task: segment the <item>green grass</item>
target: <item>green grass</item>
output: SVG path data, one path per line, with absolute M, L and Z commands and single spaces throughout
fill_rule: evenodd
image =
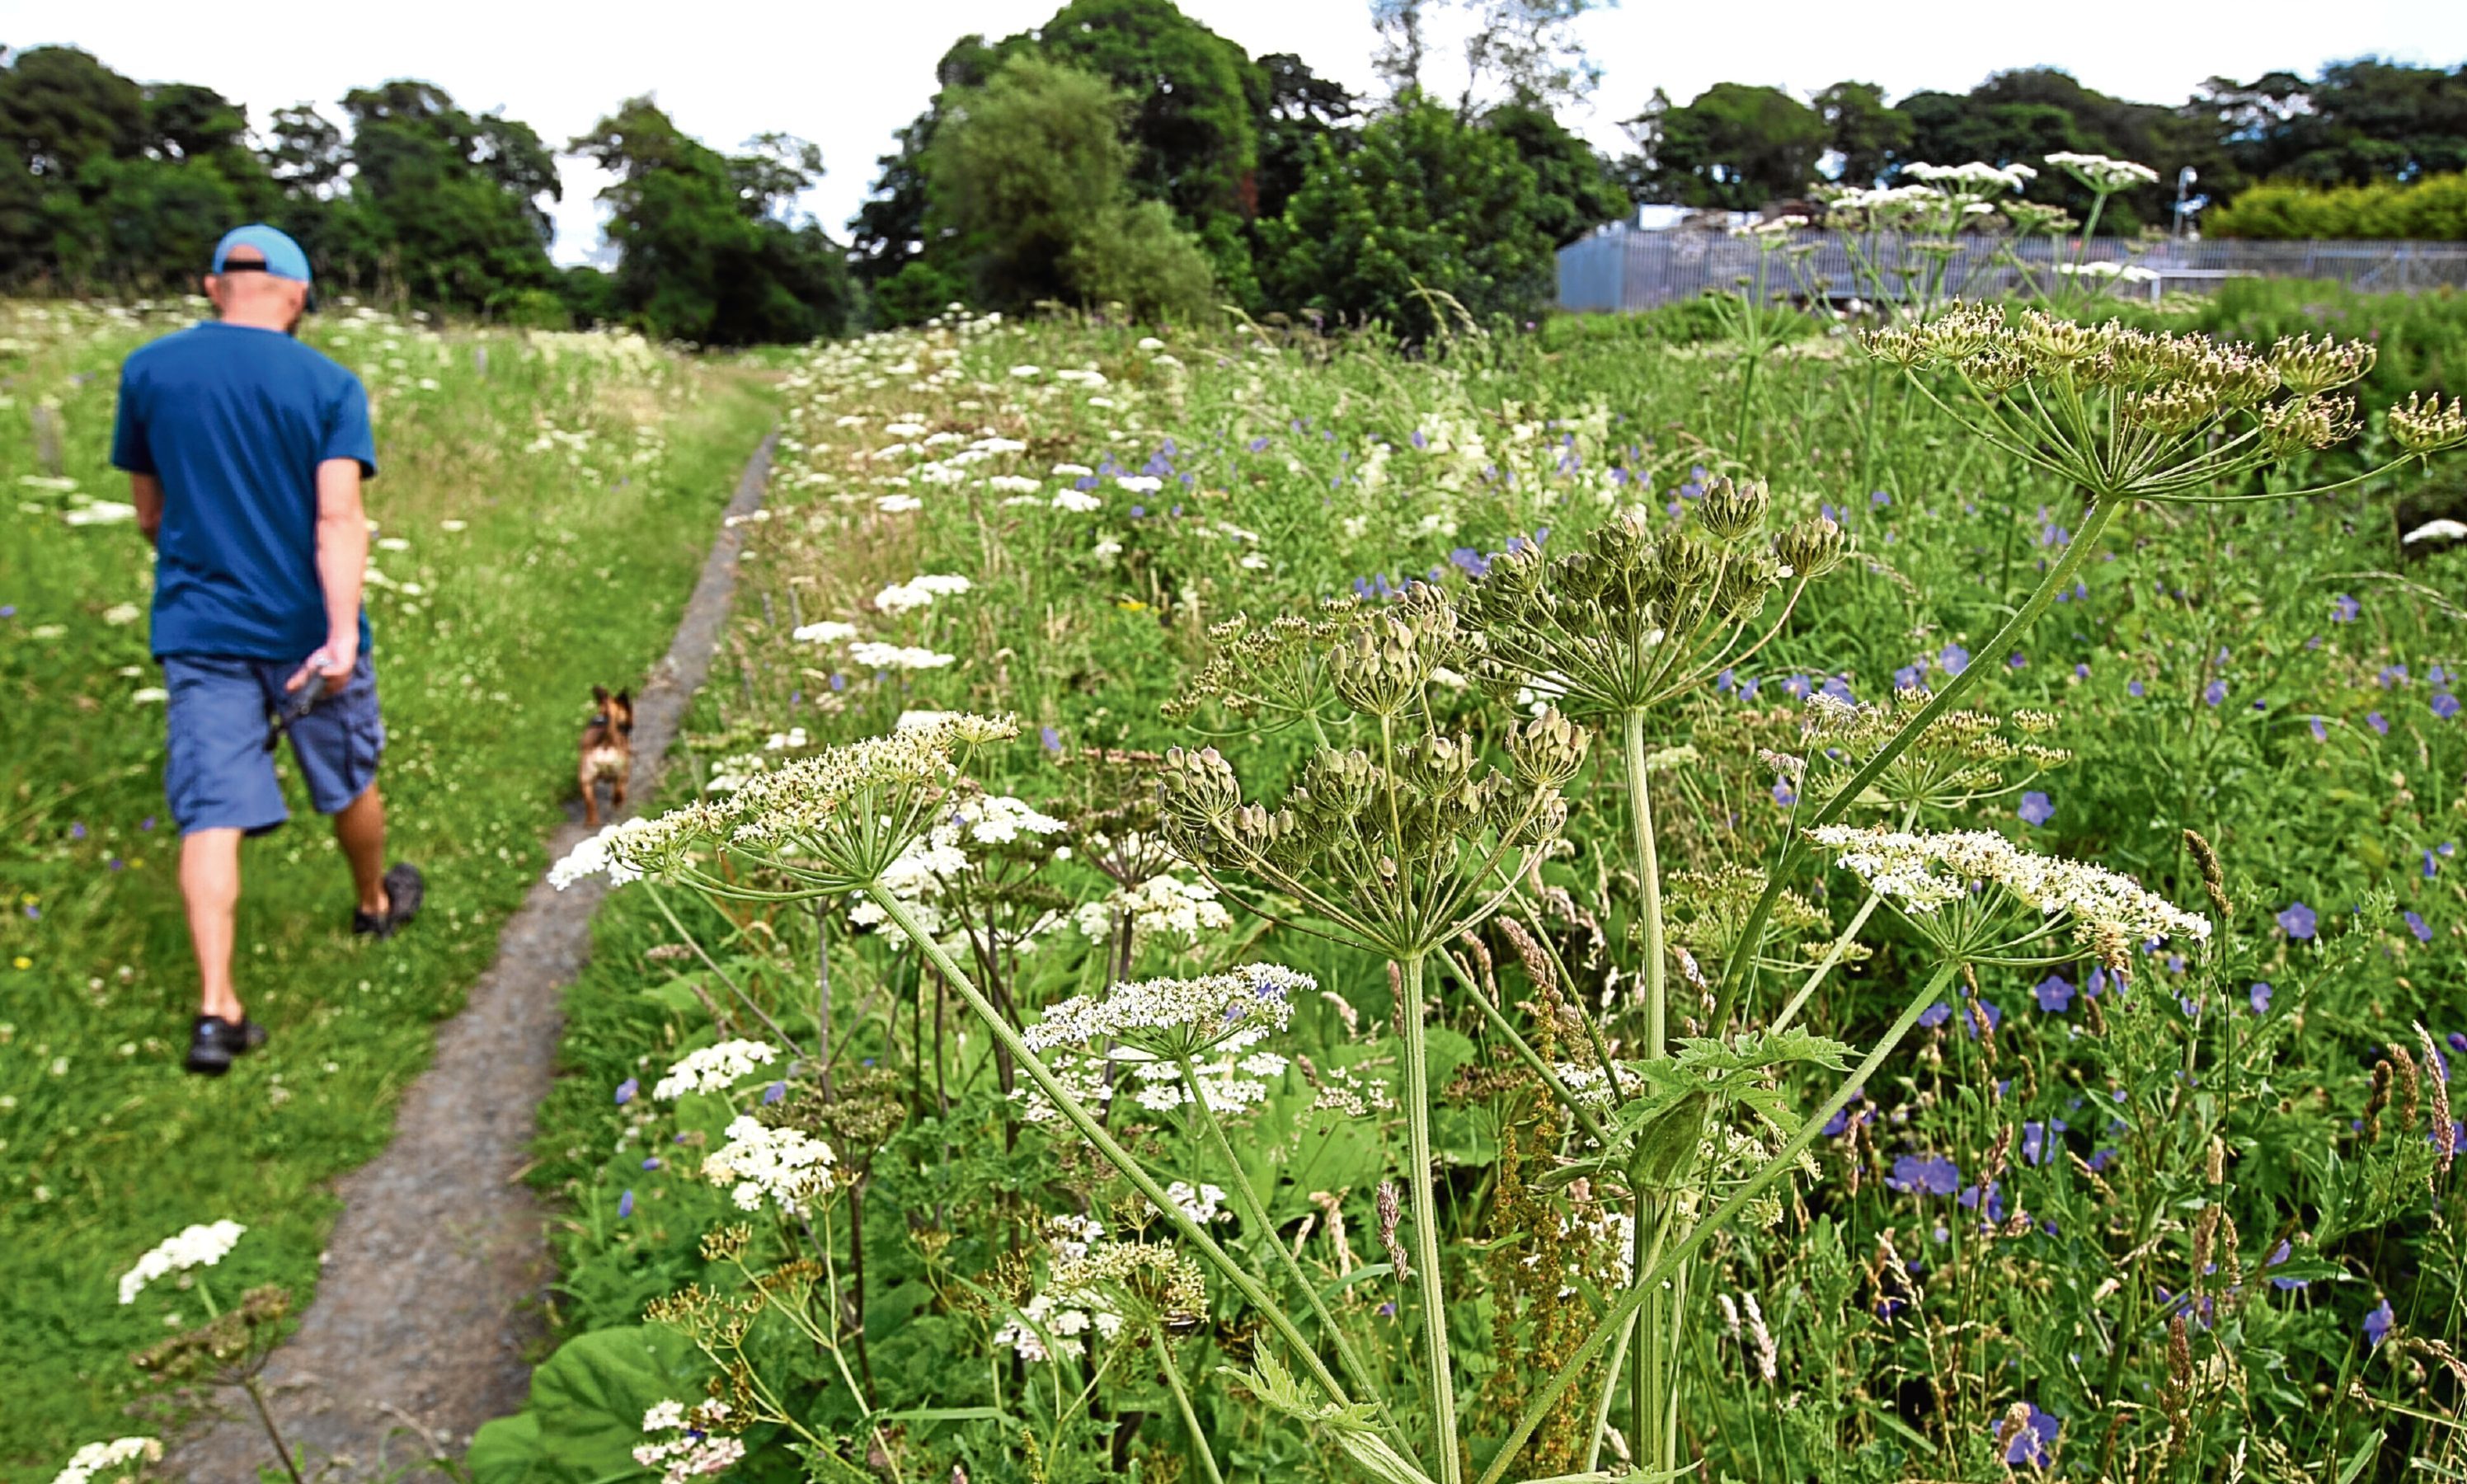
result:
M 757 378 L 623 341 L 448 332 L 335 310 L 311 321 L 308 338 L 360 371 L 373 392 L 382 471 L 367 497 L 381 538 L 370 605 L 390 744 L 383 771 L 396 855 L 425 867 L 431 893 L 418 929 L 382 945 L 351 938 L 349 880 L 324 822 L 308 811 L 283 754 L 294 821 L 245 849 L 238 977 L 252 1016 L 271 1026 L 272 1046 L 217 1082 L 186 1077 L 177 1065 L 195 994 L 160 783 L 162 708 L 138 697 L 158 681 L 145 639 L 149 556 L 131 524 L 68 526 L 63 513 L 126 493 L 106 463 L 117 368 L 125 351 L 189 318 L 173 305 L 147 318 L 63 304 L 0 305 L 0 467 L 11 471 L 0 525 L 0 1322 L 22 1404 L 0 1417 L 0 1478 L 48 1479 L 77 1443 L 172 1425 L 177 1415 L 127 1416 L 150 1392 L 126 1357 L 203 1313 L 173 1287 L 121 1308 L 115 1279 L 142 1252 L 186 1225 L 229 1217 L 251 1228 L 215 1278 L 219 1293 L 271 1280 L 307 1298 L 335 1212 L 329 1182 L 385 1146 L 397 1096 L 428 1060 L 434 1021 L 454 1011 L 491 954 L 498 928 L 544 865 L 540 843 L 573 792 L 571 749 L 594 683 L 635 684 L 665 646 L 742 462 L 773 414 Z M 72 491 L 39 483 L 36 407 L 49 408 Z
M 2021 1402 L 2061 1418 L 2067 1476 L 2218 1477 L 2243 1439 L 2256 1477 L 2397 1476 L 2400 1457 L 2459 1461 L 2456 1393 L 2360 1329 L 2381 1296 L 2405 1333 L 2456 1343 L 2464 1328 L 2457 1178 L 2427 1193 L 2423 1133 L 2363 1135 L 2374 1063 L 2414 1033 L 2467 1034 L 2467 720 L 2452 700 L 2467 668 L 2467 552 L 2401 551 L 2392 508 L 2456 495 L 2456 460 L 2333 497 L 2222 512 L 2141 509 L 2119 518 L 2083 581 L 2011 654 L 1979 654 L 1981 708 L 2052 709 L 2074 759 L 2050 775 L 2045 824 L 2003 800 L 1931 823 L 2004 830 L 2034 847 L 2129 870 L 2182 904 L 2207 901 L 2180 832 L 2196 826 L 2220 846 L 2235 911 L 2209 955 L 2143 962 L 2131 1006 L 2041 1010 L 2035 974 L 1981 972 L 2003 1027 L 1985 1048 L 1954 1019 L 1900 1053 L 1870 1095 L 1895 1113 L 1855 1191 L 1835 1140 L 1769 1232 L 1743 1229 L 1710 1254 L 1699 1294 L 1760 1295 L 1784 1360 L 1771 1383 L 1708 1308 L 1685 1360 L 1708 1477 L 2005 1480 L 1994 1428 Z M 1744 418 L 1740 364 L 1686 311 L 1666 323 L 1586 320 L 1411 359 L 1351 342 L 1174 335 L 1168 367 L 1128 330 L 1051 323 L 821 349 L 790 376 L 790 435 L 737 611 L 744 681 L 698 712 L 705 761 L 752 751 L 792 725 L 820 744 L 880 732 L 909 707 L 1018 712 L 1025 738 L 977 759 L 979 779 L 1077 821 L 1140 797 L 1142 776 L 1060 767 L 1037 740 L 1155 749 L 1203 738 L 1157 714 L 1207 654 L 1206 626 L 1435 572 L 1548 526 L 1553 551 L 1622 503 L 1674 503 L 1706 469 L 1766 477 L 1785 512 L 1839 511 L 1864 559 L 1818 587 L 1772 649 L 1727 686 L 1655 715 L 1653 744 L 1694 747 L 1660 806 L 1666 869 L 1762 861 L 1786 820 L 1755 749 L 1798 750 L 1799 693 L 1836 679 L 1869 700 L 1985 639 L 2028 592 L 2077 506 L 2071 491 L 1994 461 L 1835 335 L 1799 336 L 1765 365 Z M 1021 1207 L 1127 1219 L 1131 1204 L 1071 1140 L 1006 1131 L 981 1042 L 943 1047 L 910 956 L 834 925 L 837 1073 L 894 1106 L 896 1130 L 841 1149 L 867 1162 L 868 1401 L 879 1409 L 942 1408 L 901 1433 L 910 1476 L 997 1480 L 1200 1475 L 1143 1357 L 1094 1383 L 1106 1419 L 1056 1423 L 1041 1367 L 1005 1364 L 986 1297 L 1039 1263 Z M 688 1282 L 739 1286 L 698 1244 L 736 1213 L 695 1172 L 727 1110 L 611 1095 L 717 1035 L 765 1035 L 707 971 L 651 951 L 677 935 L 632 887 L 602 911 L 594 965 L 568 1000 L 567 1078 L 544 1111 L 539 1178 L 566 1202 L 559 1317 L 570 1335 L 640 1323 L 646 1302 Z M 2385 330 L 2368 414 L 2406 387 L 2456 389 L 2467 309 L 2456 296 L 2390 301 L 2295 285 L 2239 286 L 2164 316 L 2230 336 Z M 1355 1253 L 1375 1264 L 1371 1189 L 1401 1157 L 1393 1118 L 1329 1135 L 1279 1104 L 1237 1135 L 1291 1235 L 1313 1189 L 1344 1189 Z M 1442 1113 L 1450 1238 L 1515 1253 L 1564 1208 L 1496 1194 L 1501 1133 L 1539 1106 L 1508 1071 Z M 1359 1015 L 1358 1036 L 1314 1005 L 1282 1046 L 1330 1066 L 1392 1048 L 1383 966 L 1251 923 L 1185 953 L 1152 946 L 1142 973 L 1263 956 L 1312 969 Z M 1470 1436 L 1495 1439 L 1531 1373 L 1545 1293 L 1511 1304 L 1502 1265 L 1453 1271 Z M 813 934 L 801 908 L 691 906 L 688 922 L 792 1036 L 812 1033 Z M 1974 1176 L 2002 1134 L 2031 1128 L 2084 1162 L 2009 1156 L 2003 1192 L 2046 1226 L 1991 1244 L 1956 1200 L 1889 1190 L 1879 1180 L 1899 1155 L 1942 1155 Z M 2201 1283 L 2192 1229 L 2214 1202 L 2233 1214 L 2246 1286 L 2194 1329 L 2189 1443 L 2165 1463 L 2169 1295 Z M 1206 1380 L 1197 1405 L 1233 1479 L 1360 1478 L 1325 1444 Z M 1572 786 L 1576 852 L 1560 878 L 1601 916 L 1609 964 L 1635 960 L 1618 786 L 1593 772 Z M 1859 1044 L 1889 1021 L 1920 956 L 1908 931 L 1880 926 L 1874 957 L 1829 980 L 1804 1023 Z M 851 1460 L 868 1447 L 858 1400 L 783 1326 L 748 1351 Z M 926 454 L 873 458 L 904 417 L 967 441 L 990 430 L 1030 444 L 948 484 L 894 480 Z M 1093 515 L 1006 504 L 992 472 L 1067 488 L 1052 462 L 1158 464 L 1165 487 L 1138 496 L 1105 479 Z M 821 618 L 958 656 L 950 667 L 882 679 L 788 633 Z M 1065 932 L 1010 966 L 1027 1011 L 1102 982 L 1106 967 Z M 1208 713 L 1245 782 L 1273 797 L 1302 744 Z M 1359 1279 L 1341 1291 L 1378 1368 L 1411 1393 L 1402 1323 L 1374 1310 L 1395 1288 Z M 967 574 L 974 590 L 901 616 L 876 610 L 873 594 L 921 572 Z M 1247 1357 L 1258 1328 L 1219 1294 L 1197 1369 Z M 1887 1235 L 1925 1278 L 1890 1316 L 1869 1273 Z M 1501 1049 L 1454 990 L 1442 1031 L 1458 1059 Z M 1793 883 L 1840 923 L 1857 901 L 1845 876 L 1804 868 Z M 2264 1289 L 2254 1274 L 2279 1237 L 2297 1239 L 2304 1289 Z M 798 1477 L 783 1436 L 757 1429 L 747 1477 Z M 1102 889 L 1082 865 L 1048 864 L 1035 880 L 1072 902 Z M 1500 713 L 1470 697 L 1448 719 L 1495 743 Z M 2320 938 L 2293 936 L 2276 916 L 2300 901 L 2319 911 Z M 1169 1122 L 1151 1145 L 1178 1175 L 1195 1169 Z M 1057 386 L 1053 368 L 1100 369 L 1103 388 Z M 579 1454 L 531 1477 L 581 1480 L 593 1466 Z M 2230 1157 L 2223 1187 L 2204 1170 L 2213 1134 Z M 1528 990 L 1496 940 L 1509 1008 Z M 845 1203 L 821 1226 L 849 1262 Z M 2100 1456 L 2115 1398 L 2124 1454 Z M 1022 1427 L 1058 1453 L 1031 1469 Z M 764 1252 L 802 1241 L 758 1222 Z M 1305 1255 L 1336 1285 L 1324 1237 Z

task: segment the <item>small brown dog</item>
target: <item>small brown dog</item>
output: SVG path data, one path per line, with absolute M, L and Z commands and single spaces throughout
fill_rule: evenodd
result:
M 579 738 L 578 780 L 584 804 L 586 824 L 595 828 L 600 824 L 597 785 L 603 778 L 611 783 L 611 813 L 621 812 L 625 804 L 631 759 L 631 734 L 634 719 L 630 690 L 622 690 L 613 695 L 603 686 L 594 686 L 593 694 L 598 711 Z

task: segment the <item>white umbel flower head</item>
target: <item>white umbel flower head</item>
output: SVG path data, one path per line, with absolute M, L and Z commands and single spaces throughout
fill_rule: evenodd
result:
M 793 641 L 825 644 L 843 643 L 854 639 L 858 631 L 853 624 L 837 620 L 825 620 L 800 626 L 792 631 L 791 638 Z
M 653 1098 L 667 1102 L 690 1093 L 727 1091 L 759 1067 L 768 1066 L 777 1060 L 777 1050 L 765 1042 L 737 1039 L 696 1049 L 670 1067 L 669 1072 L 653 1087 Z
M 209 1225 L 192 1225 L 144 1254 L 133 1268 L 119 1280 L 119 1303 L 129 1305 L 149 1283 L 178 1271 L 217 1265 L 233 1248 L 247 1227 L 225 1218 Z
M 2069 919 L 2077 939 L 2095 948 L 2113 966 L 2126 944 L 2153 938 L 2207 939 L 2212 926 L 2206 917 L 2179 909 L 2125 875 L 2083 863 L 2024 850 L 2000 834 L 1980 831 L 1893 832 L 1831 825 L 1810 831 L 1810 839 L 1837 854 L 1839 864 L 1866 879 L 1872 889 L 1916 922 L 1972 902 L 1972 883 L 1993 888 L 2041 914 L 2048 927 Z
M 127 1436 L 111 1441 L 86 1444 L 73 1453 L 65 1467 L 55 1476 L 53 1484 L 90 1484 L 127 1465 L 159 1462 L 163 1455 L 163 1447 L 159 1440 L 148 1437 Z
M 828 1144 L 791 1127 L 769 1127 L 750 1115 L 738 1115 L 724 1129 L 726 1143 L 704 1159 L 702 1176 L 713 1185 L 733 1185 L 732 1199 L 740 1210 L 759 1211 L 767 1199 L 788 1215 L 802 1215 L 809 1202 L 835 1189 L 834 1154 Z
M 2155 184 L 2159 178 L 2157 170 L 2139 163 L 2094 153 L 2056 151 L 2045 156 L 2047 163 L 2070 173 L 2095 191 L 2109 193 L 2141 185 Z
M 1113 1043 L 1118 1059 L 1169 1061 L 1221 1048 L 1241 1050 L 1288 1025 L 1296 997 L 1315 993 L 1318 985 L 1311 976 L 1278 965 L 1256 964 L 1196 978 L 1165 978 L 1117 983 L 1102 996 L 1075 996 L 1049 1007 L 1040 1021 L 1027 1028 L 1023 1037 L 1032 1049 L 1087 1048 L 1101 1040 Z

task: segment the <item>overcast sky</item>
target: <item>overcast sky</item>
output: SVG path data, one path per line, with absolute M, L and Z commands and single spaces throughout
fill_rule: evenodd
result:
M 818 142 L 829 174 L 804 204 L 837 235 L 865 194 L 893 131 L 927 102 L 936 61 L 955 37 L 973 31 L 998 37 L 1043 22 L 1060 0 L 810 0 L 804 4 L 737 0 L 604 0 L 594 6 L 544 5 L 532 0 L 432 0 L 303 11 L 301 23 L 165 0 L 0 1 L 0 42 L 78 44 L 136 79 L 202 82 L 249 105 L 254 124 L 298 101 L 331 105 L 348 89 L 403 76 L 436 82 L 472 112 L 502 108 L 559 146 L 629 95 L 650 92 L 683 128 L 724 149 L 771 128 Z M 2467 57 L 2467 3 L 2455 0 L 2148 0 L 2137 6 L 1906 5 L 1635 0 L 1583 21 L 1583 34 L 1604 79 L 1587 116 L 1568 121 L 1607 146 L 1657 85 L 1683 102 L 1716 80 L 1771 83 L 1803 95 L 1845 77 L 1881 83 L 1894 98 L 1922 88 L 1967 89 L 1997 69 L 2044 64 L 2066 68 L 2090 86 L 2129 99 L 2176 103 L 2211 74 L 2246 77 L 2365 55 L 2454 67 Z M 1373 39 L 1364 0 L 1182 0 L 1184 10 L 1253 53 L 1298 52 L 1321 74 L 1369 92 Z M 578 261 L 598 244 L 597 171 L 567 159 L 555 256 Z

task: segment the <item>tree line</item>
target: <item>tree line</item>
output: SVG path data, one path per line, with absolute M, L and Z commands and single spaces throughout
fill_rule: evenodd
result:
M 628 322 L 653 334 L 722 345 L 796 339 L 929 317 L 956 300 L 985 308 L 1119 303 L 1143 315 L 1286 311 L 1428 334 L 1453 317 L 1528 314 L 1550 299 L 1554 249 L 1645 201 L 1746 210 L 1800 197 L 1815 179 L 1890 185 L 1913 162 L 2035 163 L 2054 151 L 2110 154 L 2157 167 L 2162 182 L 2110 201 L 2100 230 L 2132 233 L 2168 221 L 2182 167 L 2217 204 L 2271 182 L 2254 206 L 2302 187 L 2388 190 L 2467 168 L 2467 71 L 2365 59 L 2243 81 L 2216 78 L 2178 106 L 2116 100 L 2050 68 L 2000 72 L 1966 93 L 1921 91 L 1891 102 L 1875 84 L 1845 79 L 1803 99 L 1775 87 L 1721 82 L 1682 105 L 1657 91 L 1624 125 L 1629 148 L 1605 153 L 1559 123 L 1599 81 L 1572 27 L 1596 0 L 1372 0 L 1381 96 L 1354 95 L 1289 53 L 1254 56 L 1162 0 L 1072 0 L 1042 26 L 999 39 L 963 36 L 939 60 L 933 99 L 898 134 L 843 242 L 793 208 L 824 165 L 810 143 L 768 134 L 725 154 L 687 135 L 648 99 L 630 100 L 565 147 L 604 167 L 613 272 L 553 265 L 547 207 L 559 194 L 553 147 L 521 121 L 466 111 L 433 84 L 400 79 L 345 95 L 336 119 L 309 104 L 278 110 L 256 130 L 242 108 L 202 85 L 135 83 L 76 48 L 33 48 L 0 68 L 0 130 L 19 168 L 0 170 L 0 286 L 142 291 L 191 278 L 223 222 L 262 217 L 301 236 L 328 285 L 409 304 L 531 325 Z M 1460 37 L 1452 97 L 1432 84 L 1439 32 Z M 2032 199 L 2077 210 L 2070 179 L 2051 169 L 2030 184 Z M 2242 214 L 2258 223 L 2294 220 L 2284 206 Z

